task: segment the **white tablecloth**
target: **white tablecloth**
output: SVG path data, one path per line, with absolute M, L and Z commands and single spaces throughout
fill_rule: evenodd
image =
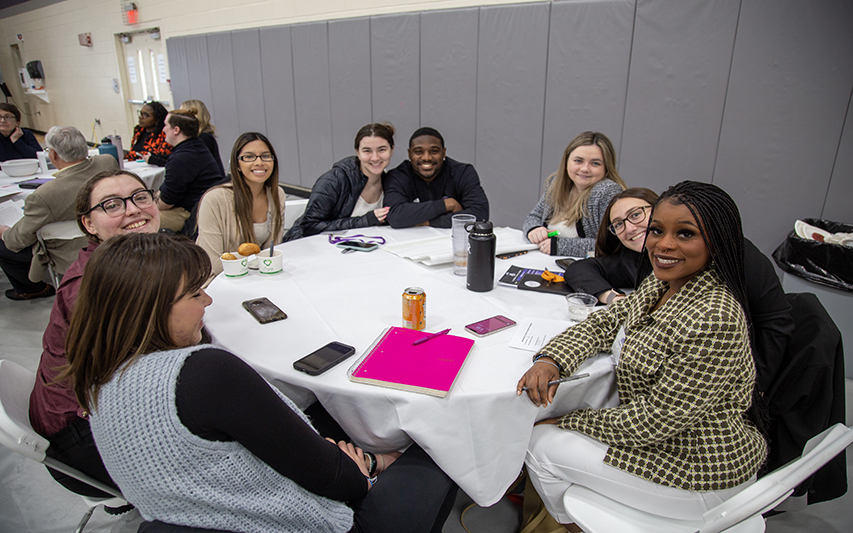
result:
M 466 291 L 464 276 L 453 276 L 451 265 L 429 267 L 400 258 L 382 250 L 343 254 L 322 235 L 283 244 L 284 272 L 268 277 L 253 271 L 243 278 L 217 277 L 207 290 L 214 301 L 204 319 L 216 342 L 241 357 L 303 405 L 311 400 L 310 389 L 359 446 L 378 452 L 400 449 L 414 440 L 425 449 L 436 462 L 477 503 L 486 507 L 498 501 L 521 469 L 534 421 L 581 407 L 611 405 L 615 400 L 612 366 L 607 354 L 588 360 L 579 372 L 590 372 L 590 378 L 561 385 L 555 403 L 548 409 L 537 409 L 526 396 L 515 395 L 516 382 L 529 367 L 532 353 L 508 348 L 513 328 L 480 339 L 466 332 L 464 325 L 500 313 L 518 321 L 525 316 L 568 320 L 565 298 L 500 286 L 485 294 Z M 474 347 L 448 397 L 442 398 L 349 382 L 345 372 L 387 326 L 401 325 L 401 293 L 409 286 L 423 287 L 427 295 L 426 327 L 429 333 L 452 327 L 452 334 L 476 339 Z M 332 340 L 355 346 L 356 355 L 321 376 L 314 377 L 295 371 L 291 363 Z M 241 301 L 266 296 L 288 314 L 289 319 L 261 326 L 241 307 Z M 348 232 L 383 236 L 391 243 L 442 235 L 450 231 L 424 227 L 399 230 L 382 227 Z M 553 259 L 537 251 L 496 263 L 496 279 L 512 264 L 533 267 L 555 267 Z

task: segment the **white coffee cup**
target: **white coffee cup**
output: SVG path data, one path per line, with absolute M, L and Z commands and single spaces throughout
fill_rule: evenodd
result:
M 240 277 L 246 275 L 248 272 L 248 258 L 241 255 L 235 252 L 230 252 L 237 258 L 232 260 L 220 258 L 223 268 L 224 273 L 226 277 Z
M 256 254 L 258 264 L 259 272 L 268 275 L 280 273 L 283 269 L 283 252 L 280 250 L 276 250 L 270 258 L 270 250 L 268 249 Z

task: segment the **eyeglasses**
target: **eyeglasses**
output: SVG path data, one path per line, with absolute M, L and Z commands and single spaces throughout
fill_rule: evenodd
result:
M 154 204 L 154 190 L 138 190 L 130 196 L 122 198 L 110 198 L 99 203 L 89 209 L 85 214 L 89 214 L 95 209 L 100 207 L 109 217 L 117 217 L 125 215 L 127 202 L 129 199 L 137 208 L 144 209 L 150 207 Z
M 145 112 L 144 112 L 140 110 L 140 111 L 137 112 L 138 116 L 143 118 L 147 118 L 151 116 L 149 113 Z
M 15 116 L 13 115 L 0 115 L 0 121 L 4 121 L 8 122 L 15 121 L 17 120 Z
M 259 158 L 265 162 L 269 162 L 274 161 L 274 157 L 272 153 L 267 152 L 260 155 L 252 154 L 250 153 L 241 155 L 237 158 L 241 161 L 249 163 L 255 161 Z
M 646 209 L 650 209 L 652 207 L 647 205 L 648 206 L 640 206 L 629 211 L 624 219 L 618 219 L 609 225 L 608 229 L 612 234 L 617 235 L 625 230 L 625 222 L 627 221 L 636 226 L 646 218 Z

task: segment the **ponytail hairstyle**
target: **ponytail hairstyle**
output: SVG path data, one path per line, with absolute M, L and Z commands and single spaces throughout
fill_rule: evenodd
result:
M 568 175 L 567 166 L 571 153 L 580 146 L 595 145 L 599 147 L 602 153 L 605 169 L 604 179 L 609 179 L 615 182 L 624 190 L 628 187 L 617 172 L 615 149 L 607 136 L 600 132 L 587 131 L 579 135 L 572 140 L 564 151 L 557 171 L 549 176 L 549 181 L 546 191 L 546 198 L 552 209 L 552 215 L 548 222 L 556 222 L 565 221 L 567 225 L 573 225 L 584 216 L 589 214 L 587 206 L 592 187 L 589 187 L 576 197 L 574 201 L 570 201 L 571 193 L 575 185 Z
M 358 151 L 361 140 L 366 137 L 379 137 L 384 139 L 388 142 L 391 149 L 394 149 L 394 136 L 395 130 L 393 126 L 389 121 L 384 123 L 374 123 L 363 126 L 357 133 L 354 143 L 354 147 L 357 153 Z
M 199 133 L 199 121 L 196 117 L 198 110 L 194 108 L 187 110 L 180 109 L 170 112 L 167 118 L 169 127 L 178 127 L 183 135 L 189 138 L 197 137 Z

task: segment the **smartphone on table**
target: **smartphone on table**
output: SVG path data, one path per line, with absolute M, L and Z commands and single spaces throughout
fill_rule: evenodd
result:
M 332 342 L 293 363 L 293 367 L 297 370 L 313 376 L 321 374 L 325 372 L 355 353 L 355 348 L 351 346 L 338 342 Z
M 350 250 L 369 252 L 375 250 L 379 245 L 375 243 L 367 243 L 359 241 L 345 241 L 337 244 L 336 246 L 343 249 Z
M 242 306 L 261 324 L 266 324 L 272 322 L 286 319 L 287 315 L 266 297 L 247 300 L 242 302 Z
M 477 336 L 486 336 L 491 334 L 516 325 L 515 321 L 499 314 L 495 316 L 485 319 L 465 326 L 465 329 Z

